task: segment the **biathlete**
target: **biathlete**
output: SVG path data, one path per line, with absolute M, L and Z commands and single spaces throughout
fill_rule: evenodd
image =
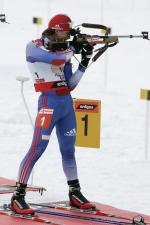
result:
M 26 203 L 25 198 L 27 183 L 33 167 L 44 152 L 48 144 L 52 130 L 56 126 L 56 132 L 62 157 L 62 163 L 64 172 L 66 176 L 69 189 L 69 194 L 70 204 L 76 207 L 84 209 L 90 209 L 95 206 L 85 198 L 81 192 L 77 170 L 75 155 L 76 125 L 76 121 L 72 98 L 70 92 L 76 87 L 83 75 L 87 67 L 93 52 L 93 46 L 86 44 L 78 46 L 74 41 L 69 42 L 70 37 L 70 33 L 72 29 L 72 20 L 66 15 L 62 14 L 58 14 L 51 19 L 48 24 L 48 28 L 44 31 L 43 31 L 41 39 L 33 41 L 27 44 L 26 53 L 26 59 L 28 66 L 33 78 L 35 90 L 37 92 L 41 92 L 38 102 L 38 113 L 36 119 L 32 143 L 30 148 L 20 164 L 18 179 L 16 183 L 16 190 L 13 195 L 11 201 L 11 209 L 17 213 L 22 214 L 31 214 L 35 211 Z M 78 52 L 81 53 L 81 62 L 74 74 L 72 71 L 71 57 Z

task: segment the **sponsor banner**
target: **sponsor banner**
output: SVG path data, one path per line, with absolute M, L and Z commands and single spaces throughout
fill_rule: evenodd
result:
M 98 106 L 98 102 L 94 101 L 90 101 L 84 100 L 86 101 L 82 101 L 78 100 L 80 101 L 75 101 L 75 111 L 78 112 L 87 112 L 98 113 L 99 108 Z
M 36 93 L 37 92 L 42 92 L 51 91 L 64 90 L 68 90 L 67 84 L 66 81 L 56 81 L 52 82 L 47 82 L 35 83 L 34 85 Z
M 53 109 L 42 108 L 39 112 L 39 114 L 53 114 L 54 109 L 53 111 Z

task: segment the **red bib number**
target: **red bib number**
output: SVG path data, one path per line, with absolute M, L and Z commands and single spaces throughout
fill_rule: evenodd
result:
M 51 127 L 50 126 L 50 125 L 52 118 L 53 113 L 53 109 L 50 109 L 42 108 L 39 112 L 37 116 L 35 125 L 38 127 L 47 128 Z

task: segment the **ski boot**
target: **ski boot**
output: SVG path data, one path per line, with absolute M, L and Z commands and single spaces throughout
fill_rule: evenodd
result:
M 77 180 L 68 181 L 69 189 L 69 197 L 71 206 L 78 207 L 76 208 L 88 210 L 93 210 L 95 209 L 95 205 L 88 201 L 83 195 L 80 190 L 81 190 L 80 185 L 78 180 L 76 179 Z
M 26 194 L 25 189 L 27 186 L 28 185 L 24 184 L 17 182 L 16 185 L 16 190 L 13 195 L 11 199 L 11 210 L 18 214 L 23 214 L 23 215 L 27 214 L 34 215 L 34 210 L 31 208 L 30 207 L 25 201 L 25 196 Z

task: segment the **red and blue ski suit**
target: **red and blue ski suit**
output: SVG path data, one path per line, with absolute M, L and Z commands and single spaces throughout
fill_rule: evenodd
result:
M 68 181 L 78 179 L 76 162 L 75 157 L 75 152 L 76 128 L 76 120 L 73 105 L 73 101 L 70 92 L 77 85 L 85 71 L 85 68 L 80 65 L 77 70 L 73 74 L 72 70 L 72 66 L 70 60 L 73 55 L 74 48 L 69 48 L 64 51 L 58 52 L 51 52 L 45 49 L 42 44 L 41 40 L 36 40 L 31 42 L 27 45 L 26 52 L 26 60 L 33 78 L 34 83 L 35 91 L 41 92 L 38 102 L 38 112 L 35 123 L 33 138 L 30 149 L 29 150 L 21 162 L 18 177 L 18 181 L 21 183 L 27 184 L 31 172 L 34 165 L 41 156 L 45 150 L 48 144 L 51 133 L 54 127 L 56 127 L 56 132 L 62 157 L 62 163 L 64 172 Z

